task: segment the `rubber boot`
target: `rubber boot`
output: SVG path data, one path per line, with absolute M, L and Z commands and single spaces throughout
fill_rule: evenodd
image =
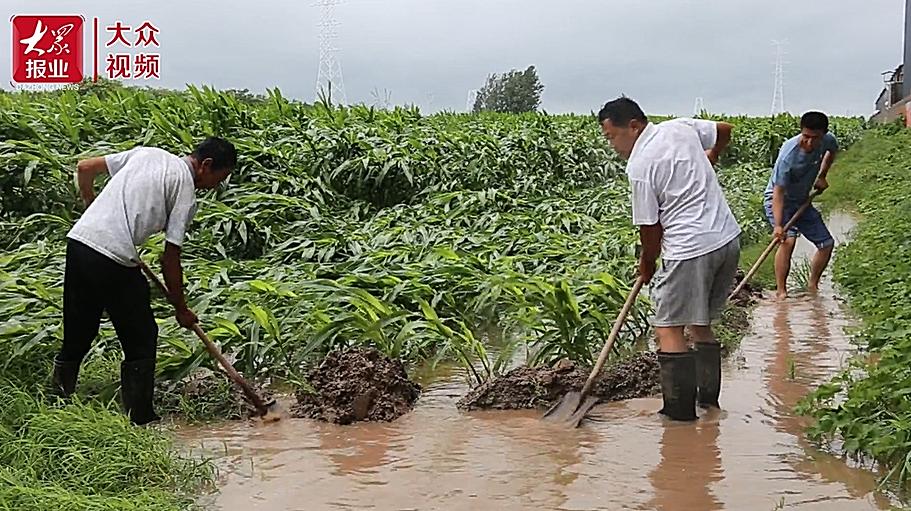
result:
M 694 353 L 690 351 L 681 353 L 667 353 L 658 351 L 658 357 L 662 392 L 664 407 L 658 412 L 673 420 L 682 421 L 692 421 L 698 419 L 695 412 L 696 394 L 696 367 Z
M 719 402 L 719 398 L 721 386 L 721 347 L 719 343 L 714 343 L 700 342 L 696 344 L 696 361 L 697 375 L 698 403 L 700 407 L 705 408 L 713 407 L 720 408 Z
M 55 355 L 53 362 L 52 384 L 51 393 L 65 399 L 68 398 L 75 392 L 81 361 L 62 361 Z
M 141 425 L 160 420 L 153 408 L 155 373 L 155 359 L 144 359 L 135 361 L 121 363 L 121 398 L 126 412 L 134 424 Z

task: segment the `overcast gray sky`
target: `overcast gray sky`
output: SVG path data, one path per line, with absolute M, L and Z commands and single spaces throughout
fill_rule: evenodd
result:
M 785 70 L 785 107 L 793 113 L 816 107 L 832 114 L 869 114 L 882 84 L 880 72 L 896 67 L 902 56 L 904 0 L 345 0 L 334 9 L 339 23 L 337 45 L 349 102 L 373 102 L 372 90 L 390 90 L 392 103 L 414 103 L 426 110 L 464 110 L 469 89 L 480 87 L 489 73 L 535 65 L 545 86 L 542 107 L 551 112 L 587 112 L 621 93 L 637 99 L 648 113 L 690 115 L 697 95 L 712 112 L 768 115 L 773 91 L 774 51 L 772 39 L 788 40 Z M 86 18 L 87 69 L 91 70 L 91 21 L 99 16 L 102 27 L 117 20 L 137 26 L 147 19 L 160 28 L 161 86 L 180 88 L 189 83 L 262 91 L 278 86 L 286 96 L 312 101 L 319 63 L 318 8 L 309 0 L 186 0 L 124 1 L 3 0 L 7 18 L 16 14 L 83 14 Z M 11 24 L 0 24 L 2 82 L 7 89 L 11 75 Z

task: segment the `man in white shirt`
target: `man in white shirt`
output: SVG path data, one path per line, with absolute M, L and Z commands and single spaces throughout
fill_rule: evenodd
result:
M 80 161 L 77 166 L 78 189 L 87 209 L 68 234 L 64 283 L 64 336 L 62 348 L 54 358 L 53 390 L 66 398 L 75 391 L 80 365 L 98 332 L 103 310 L 107 312 L 119 338 L 124 355 L 121 367 L 121 400 L 133 423 L 140 425 L 160 419 L 153 409 L 154 383 L 158 329 L 151 310 L 149 284 L 136 263 L 139 259 L 136 247 L 146 242 L 151 235 L 164 231 L 166 236 L 162 265 L 165 280 L 176 309 L 176 318 L 183 327 L 191 328 L 198 320 L 186 306 L 182 283 L 181 248 L 188 228 L 196 209 L 195 189 L 213 189 L 226 178 L 236 165 L 237 155 L 233 144 L 218 138 L 207 138 L 191 154 L 182 158 L 157 148 L 145 147 Z M 94 185 L 95 177 L 106 171 L 111 177 L 96 199 Z
M 607 103 L 598 114 L 603 133 L 617 152 L 628 161 L 627 172 L 631 190 L 633 224 L 639 226 L 642 250 L 639 265 L 640 276 L 648 283 L 656 273 L 656 260 L 661 254 L 662 266 L 651 289 L 655 308 L 654 324 L 660 345 L 658 354 L 664 403 L 661 413 L 675 420 L 694 420 L 697 395 L 701 407 L 717 407 L 721 384 L 720 347 L 711 330 L 711 321 L 719 316 L 734 279 L 740 252 L 739 242 L 740 228 L 728 206 L 712 166 L 730 141 L 732 125 L 703 120 L 678 119 L 652 125 L 635 101 L 624 97 Z M 695 352 L 689 350 L 683 333 L 688 326 L 695 342 Z

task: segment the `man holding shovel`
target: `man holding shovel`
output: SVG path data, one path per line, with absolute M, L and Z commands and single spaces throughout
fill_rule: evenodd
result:
M 628 161 L 627 172 L 631 190 L 633 223 L 639 227 L 642 250 L 639 265 L 640 277 L 648 283 L 656 273 L 656 260 L 661 253 L 662 266 L 651 289 L 656 308 L 653 322 L 658 336 L 661 384 L 664 406 L 660 412 L 673 420 L 694 421 L 697 392 L 700 405 L 717 407 L 721 384 L 720 347 L 712 332 L 711 321 L 717 318 L 725 303 L 738 266 L 740 228 L 728 206 L 712 166 L 730 141 L 732 125 L 703 120 L 679 119 L 652 125 L 635 101 L 624 97 L 607 103 L 598 114 L 603 133 L 617 152 Z M 689 350 L 684 334 L 684 327 L 689 327 L 696 346 L 695 352 Z
M 164 230 L 166 239 L 162 263 L 165 279 L 176 309 L 176 317 L 180 325 L 190 329 L 197 321 L 195 314 L 187 308 L 182 287 L 181 245 L 196 209 L 195 189 L 213 189 L 226 179 L 237 163 L 235 146 L 220 138 L 207 138 L 191 154 L 182 158 L 157 148 L 139 147 L 127 151 L 80 161 L 77 166 L 78 189 L 87 209 L 68 234 L 64 283 L 64 336 L 62 348 L 55 357 L 52 381 L 54 392 L 66 398 L 75 391 L 80 365 L 98 332 L 103 311 L 107 311 L 125 354 L 121 367 L 121 400 L 132 422 L 139 426 L 159 419 L 153 408 L 154 383 L 158 329 L 151 309 L 149 285 L 137 264 L 139 259 L 136 247 L 145 243 L 151 235 Z M 94 185 L 96 176 L 106 172 L 112 177 L 96 199 Z
M 800 120 L 801 133 L 785 142 L 782 146 L 764 194 L 764 206 L 767 217 L 773 228 L 773 236 L 780 242 L 775 259 L 777 298 L 782 299 L 787 297 L 787 281 L 790 270 L 792 253 L 798 236 L 802 234 L 818 248 L 812 260 L 808 288 L 811 293 L 818 291 L 819 280 L 829 261 L 834 247 L 834 240 L 824 223 L 820 214 L 813 206 L 809 206 L 786 233 L 783 229 L 801 206 L 809 200 L 809 194 L 814 187 L 821 192 L 828 187 L 826 177 L 838 150 L 836 138 L 828 132 L 829 120 L 824 113 L 811 111 L 804 114 Z

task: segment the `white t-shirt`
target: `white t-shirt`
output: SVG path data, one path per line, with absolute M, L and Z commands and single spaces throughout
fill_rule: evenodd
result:
M 81 242 L 124 266 L 137 266 L 133 261 L 138 255 L 135 247 L 144 244 L 152 234 L 165 231 L 167 241 L 178 246 L 182 245 L 185 235 L 196 209 L 195 186 L 191 168 L 183 159 L 164 150 L 147 147 L 138 147 L 131 150 L 104 156 L 111 179 L 69 232 L 67 237 Z
M 637 139 L 627 165 L 632 197 L 632 217 L 634 225 L 653 225 L 660 222 L 663 228 L 662 258 L 668 260 L 686 260 L 701 256 L 720 248 L 737 237 L 741 230 L 727 203 L 712 166 L 704 151 L 714 146 L 717 138 L 716 124 L 712 121 L 688 119 L 674 119 L 655 125 L 650 123 Z

